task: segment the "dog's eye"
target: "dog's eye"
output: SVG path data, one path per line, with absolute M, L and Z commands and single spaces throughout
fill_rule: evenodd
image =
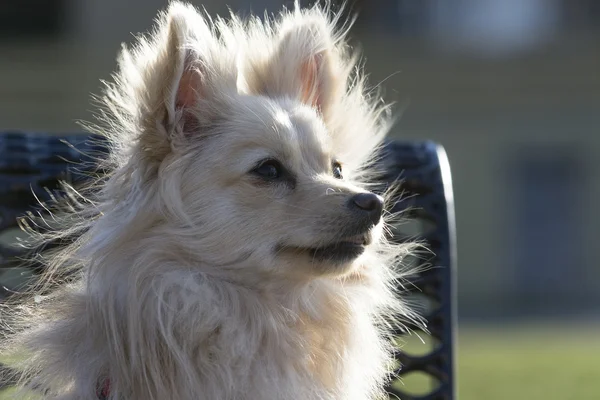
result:
M 333 176 L 338 179 L 343 179 L 342 171 L 342 167 L 340 163 L 338 162 L 333 162 L 332 166 L 333 172 Z
M 252 170 L 252 173 L 259 176 L 264 179 L 271 180 L 275 180 L 281 177 L 283 171 L 283 167 L 277 160 L 269 159 L 260 163 L 257 167 Z

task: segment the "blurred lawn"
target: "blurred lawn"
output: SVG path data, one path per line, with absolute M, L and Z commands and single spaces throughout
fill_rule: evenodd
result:
M 600 325 L 584 326 L 577 324 L 571 327 L 565 324 L 544 324 L 520 326 L 509 325 L 497 327 L 487 326 L 461 326 L 459 334 L 458 351 L 458 364 L 459 400 L 600 400 Z M 415 374 L 406 378 L 404 382 L 404 390 L 416 394 L 422 393 L 423 386 L 429 383 L 427 376 Z M 416 347 L 414 341 L 408 341 L 409 352 Z
M 510 326 L 497 327 L 461 326 L 458 353 L 459 400 L 593 400 L 600 399 L 600 326 L 584 326 L 578 325 L 570 327 L 566 323 L 563 325 Z M 419 393 L 428 381 L 424 376 L 415 375 L 406 379 L 404 383 L 406 389 L 412 393 Z M 419 351 L 416 341 L 410 340 L 405 346 L 410 350 Z M 0 394 L 0 400 L 11 398 Z
M 530 400 L 587 400 L 600 399 L 600 326 L 577 326 L 569 329 L 566 324 L 559 326 L 553 325 L 531 326 L 516 328 L 478 328 L 465 329 L 461 334 L 459 345 L 458 371 L 459 377 L 459 399 L 464 400 Z

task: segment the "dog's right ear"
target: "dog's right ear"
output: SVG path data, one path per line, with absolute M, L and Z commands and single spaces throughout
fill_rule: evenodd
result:
M 200 102 L 211 96 L 210 79 L 207 56 L 213 35 L 205 20 L 192 6 L 173 1 L 166 12 L 159 16 L 157 27 L 148 39 L 142 37 L 132 49 L 124 48 L 119 59 L 120 69 L 118 81 L 122 91 L 123 106 L 128 107 L 138 130 L 139 143 L 144 153 L 153 158 L 162 158 L 175 146 L 193 134 L 200 124 L 201 114 L 197 109 Z

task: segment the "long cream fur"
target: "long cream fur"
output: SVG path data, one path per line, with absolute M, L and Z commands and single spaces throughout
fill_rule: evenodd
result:
M 76 237 L 75 242 L 45 257 L 47 273 L 29 301 L 11 306 L 9 345 L 18 355 L 23 385 L 45 388 L 47 400 L 96 400 L 97 383 L 110 380 L 110 399 L 135 400 L 249 399 L 358 400 L 382 398 L 393 350 L 386 332 L 390 319 L 414 317 L 394 293 L 403 272 L 402 259 L 412 247 L 386 242 L 384 221 L 369 231 L 372 242 L 360 257 L 342 264 L 277 249 L 277 244 L 301 247 L 321 245 L 339 237 L 355 217 L 346 208 L 348 197 L 366 190 L 370 173 L 366 168 L 388 130 L 387 108 L 366 92 L 362 75 L 346 45 L 343 31 L 336 30 L 337 16 L 323 7 L 286 10 L 273 19 L 210 19 L 189 5 L 173 2 L 158 18 L 155 30 L 121 51 L 118 71 L 100 98 L 98 133 L 107 136 L 112 150 L 103 165 L 108 172 L 85 194 L 67 186 L 69 200 L 49 223 L 54 230 L 39 240 Z M 247 173 L 258 160 L 277 156 L 295 176 L 293 184 L 265 185 Z M 336 159 L 343 165 L 343 180 L 331 176 L 330 161 Z

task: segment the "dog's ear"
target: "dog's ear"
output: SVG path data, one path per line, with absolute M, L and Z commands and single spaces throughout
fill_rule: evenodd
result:
M 262 68 L 254 68 L 254 72 L 257 77 L 254 87 L 255 91 L 272 97 L 285 96 L 294 98 L 316 108 L 326 115 L 329 109 L 345 87 L 348 73 L 342 66 L 339 52 L 330 22 L 323 15 L 303 14 L 297 12 L 292 14 L 282 21 L 271 55 Z
M 169 9 L 166 19 L 166 38 L 162 48 L 155 49 L 159 52 L 158 62 L 163 64 L 154 66 L 154 71 L 150 71 L 150 75 L 161 71 L 153 77 L 148 76 L 155 81 L 150 84 L 163 85 L 155 94 L 162 95 L 162 99 L 157 99 L 160 103 L 155 106 L 164 108 L 164 125 L 169 130 L 180 130 L 185 131 L 188 112 L 205 93 L 203 89 L 203 68 L 201 60 L 195 52 L 193 46 L 197 42 L 196 33 L 192 25 L 194 21 L 188 21 L 190 9 L 184 7 L 174 2 Z
M 173 1 L 165 13 L 160 15 L 157 26 L 149 38 L 142 38 L 130 49 L 124 48 L 119 61 L 120 65 L 119 85 L 124 92 L 122 102 L 124 107 L 128 107 L 139 131 L 139 141 L 145 153 L 155 158 L 163 157 L 167 153 L 178 143 L 183 141 L 198 129 L 202 115 L 198 110 L 200 101 L 208 101 L 213 92 L 210 88 L 211 73 L 208 56 L 213 35 L 204 18 L 191 6 Z

